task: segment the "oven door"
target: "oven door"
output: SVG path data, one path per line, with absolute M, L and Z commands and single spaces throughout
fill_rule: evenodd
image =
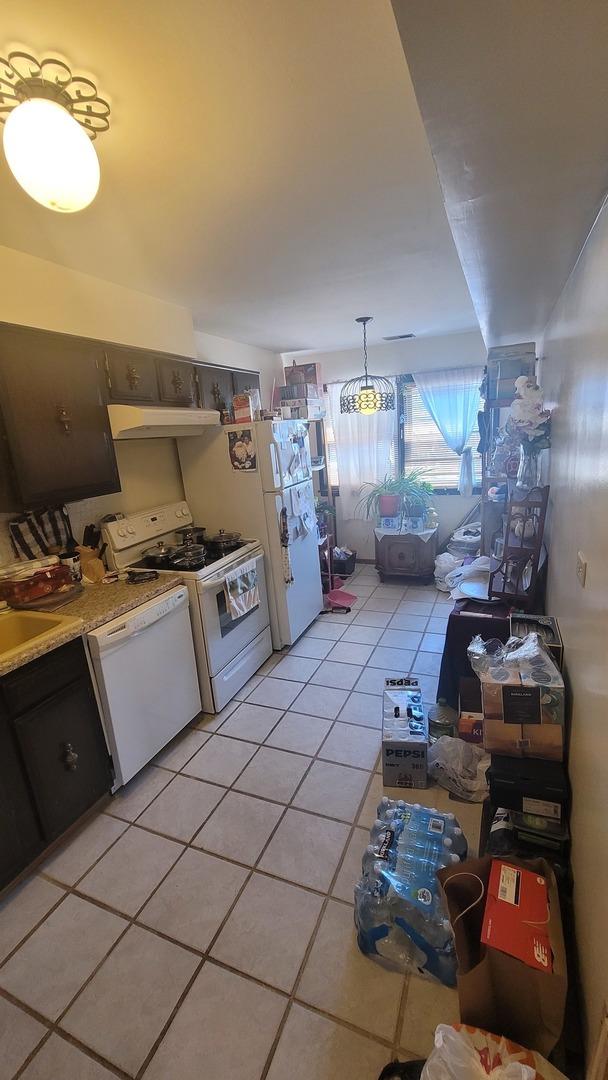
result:
M 203 632 L 210 676 L 215 676 L 269 625 L 269 616 L 264 566 L 264 556 L 262 550 L 255 556 L 259 596 L 259 604 L 239 618 L 232 619 L 227 609 L 224 588 L 224 574 L 219 572 L 217 576 L 199 581 L 197 585 Z M 237 568 L 240 562 L 230 564 L 230 570 Z M 241 562 L 247 562 L 252 557 L 249 553 Z

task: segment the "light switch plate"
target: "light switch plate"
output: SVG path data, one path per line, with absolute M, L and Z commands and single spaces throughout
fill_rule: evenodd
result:
M 581 587 L 585 587 L 587 567 L 587 562 L 585 557 L 582 552 L 578 551 L 577 554 L 576 573 Z

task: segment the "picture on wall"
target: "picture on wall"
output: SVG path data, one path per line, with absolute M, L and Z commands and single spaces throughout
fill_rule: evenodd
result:
M 227 433 L 230 459 L 233 470 L 238 471 L 247 471 L 252 472 L 257 471 L 257 459 L 254 440 L 251 428 L 244 428 L 237 431 L 231 431 Z

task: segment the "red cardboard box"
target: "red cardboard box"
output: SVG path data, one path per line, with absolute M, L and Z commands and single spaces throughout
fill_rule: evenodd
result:
M 530 870 L 496 859 L 492 864 L 489 881 L 482 931 L 482 943 L 522 960 L 528 966 L 550 973 L 553 969 L 551 949 L 547 928 L 549 917 L 547 882 L 543 876 Z

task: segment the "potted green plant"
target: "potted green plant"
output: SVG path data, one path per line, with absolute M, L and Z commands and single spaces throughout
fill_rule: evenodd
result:
M 375 484 L 369 483 L 363 484 L 361 490 L 370 489 L 361 499 L 357 505 L 356 510 L 361 508 L 367 518 L 374 516 L 387 517 L 393 517 L 399 515 L 401 511 L 401 493 L 399 485 L 399 479 L 386 476 L 383 480 Z
M 423 470 L 415 469 L 398 477 L 393 478 L 387 476 L 377 484 L 368 483 L 363 485 L 362 489 L 369 489 L 359 502 L 356 509 L 361 509 L 367 519 L 374 516 L 385 517 L 395 517 L 401 514 L 408 517 L 422 517 L 433 492 L 432 484 L 425 480 Z
M 399 480 L 403 517 L 418 518 L 423 517 L 433 493 L 433 487 L 431 483 L 424 479 L 425 473 L 420 469 L 413 469 L 408 473 L 404 474 Z

